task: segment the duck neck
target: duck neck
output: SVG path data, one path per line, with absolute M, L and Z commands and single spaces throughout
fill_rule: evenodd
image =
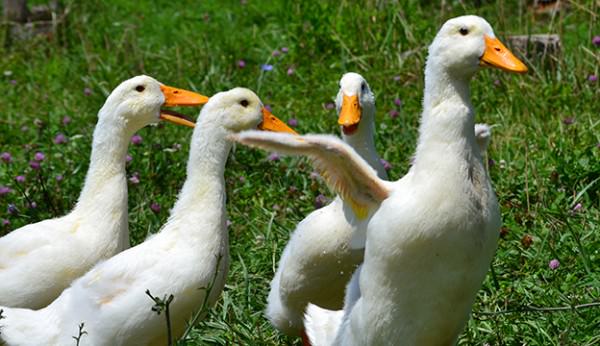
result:
M 374 118 L 374 109 L 365 107 L 363 110 L 363 116 L 355 133 L 351 135 L 345 135 L 342 131 L 342 138 L 347 143 L 372 167 L 376 170 L 380 178 L 387 179 L 387 174 L 381 163 L 375 147 L 374 136 L 375 131 Z
M 171 219 L 179 219 L 191 225 L 205 225 L 209 222 L 219 229 L 218 225 L 225 223 L 226 214 L 225 210 L 226 194 L 224 180 L 224 172 L 228 154 L 232 145 L 226 138 L 228 132 L 218 123 L 200 120 L 195 129 L 191 142 L 190 153 L 187 168 L 187 178 L 183 186 L 178 199 L 171 213 Z
M 445 162 L 457 162 L 457 156 L 470 160 L 471 156 L 479 156 L 479 152 L 475 150 L 476 144 L 474 130 L 474 114 L 470 99 L 469 81 L 471 76 L 457 76 L 452 74 L 438 64 L 428 64 L 425 73 L 425 91 L 418 143 L 415 157 L 414 166 L 417 170 L 422 167 L 430 168 L 434 164 L 438 169 Z
M 93 212 L 110 212 L 114 216 L 127 217 L 127 190 L 125 164 L 125 157 L 127 153 L 128 145 L 133 132 L 125 127 L 123 123 L 111 117 L 100 117 L 94 131 L 90 164 L 85 180 L 85 184 L 79 197 L 75 211 L 85 210 L 85 213 Z

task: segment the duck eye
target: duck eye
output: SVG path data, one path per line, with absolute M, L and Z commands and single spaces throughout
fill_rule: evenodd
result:
M 467 28 L 463 27 L 459 29 L 459 33 L 464 36 L 468 34 L 469 32 L 469 30 Z
M 143 92 L 145 89 L 146 88 L 142 85 L 137 85 L 139 86 L 136 86 L 135 90 L 139 92 Z
M 241 101 L 240 100 L 240 105 L 244 107 L 245 108 L 249 105 L 249 101 L 245 99 Z
M 366 92 L 366 83 L 364 82 L 361 83 L 361 88 L 362 92 Z

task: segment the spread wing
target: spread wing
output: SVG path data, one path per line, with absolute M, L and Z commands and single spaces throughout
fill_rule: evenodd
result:
M 232 135 L 232 139 L 243 144 L 285 154 L 308 156 L 312 161 L 314 166 L 324 178 L 329 187 L 341 196 L 345 201 L 349 203 L 358 218 L 366 217 L 370 208 L 376 206 L 389 196 L 390 191 L 388 183 L 378 177 L 376 171 L 359 155 L 348 145 L 337 137 L 329 135 L 309 135 L 299 136 L 290 134 L 259 131 L 246 131 L 238 134 Z

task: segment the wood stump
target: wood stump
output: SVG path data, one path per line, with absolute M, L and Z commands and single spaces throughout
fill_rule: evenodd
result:
M 519 55 L 524 56 L 538 66 L 543 67 L 556 68 L 560 60 L 561 50 L 561 41 L 559 36 L 555 34 L 537 34 L 533 35 L 517 35 L 508 37 L 508 43 Z
M 51 0 L 48 4 L 33 6 L 30 10 L 27 5 L 27 0 L 3 0 L 3 24 L 5 35 L 5 45 L 9 45 L 15 42 L 29 40 L 39 36 L 51 39 L 56 36 L 59 25 L 63 23 L 66 15 L 66 11 L 62 11 L 59 0 Z

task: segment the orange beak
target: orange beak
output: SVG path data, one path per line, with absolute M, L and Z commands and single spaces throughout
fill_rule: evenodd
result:
M 342 104 L 338 120 L 338 124 L 342 126 L 345 134 L 349 135 L 355 132 L 361 119 L 361 108 L 359 100 L 358 95 L 348 96 L 344 94 L 343 97 Z
M 528 70 L 524 63 L 517 58 L 496 38 L 494 38 L 484 35 L 485 43 L 485 49 L 484 53 L 480 59 L 480 65 L 483 66 L 495 67 L 509 72 L 526 73 Z
M 275 116 L 263 106 L 262 110 L 263 116 L 263 121 L 257 126 L 261 130 L 276 132 L 285 132 L 294 134 L 298 136 L 298 133 L 292 129 L 282 121 Z
M 165 99 L 164 106 L 170 107 L 175 106 L 197 106 L 205 104 L 209 98 L 200 94 L 186 90 L 163 85 L 160 86 L 160 87 Z M 194 128 L 195 123 L 187 119 L 183 115 L 173 111 L 161 110 L 160 118 L 173 123 Z

